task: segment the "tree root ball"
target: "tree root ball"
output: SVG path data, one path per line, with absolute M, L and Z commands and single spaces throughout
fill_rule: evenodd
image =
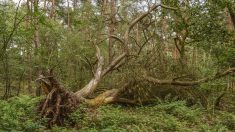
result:
M 58 89 L 53 89 L 46 97 L 46 98 L 42 100 L 39 104 L 38 112 L 39 112 L 41 118 L 46 119 L 48 119 L 48 127 L 53 127 L 51 126 L 55 124 L 60 126 L 63 125 L 64 125 L 65 120 L 67 120 L 70 113 L 77 109 L 79 106 L 80 101 L 78 100 L 76 96 L 73 95 L 73 93 L 65 92 L 61 91 Z
M 53 125 L 55 124 L 60 126 L 63 125 L 64 125 L 66 119 L 68 119 L 69 114 L 75 110 L 78 109 L 79 105 L 81 102 L 79 98 L 72 92 L 69 91 L 65 89 L 63 85 L 60 84 L 53 74 L 51 70 L 50 72 L 42 72 L 42 73 L 37 81 L 40 83 L 41 88 L 46 94 L 46 98 L 42 100 L 39 104 L 38 111 L 39 113 L 41 118 L 49 120 L 48 121 L 48 125 L 49 129 Z

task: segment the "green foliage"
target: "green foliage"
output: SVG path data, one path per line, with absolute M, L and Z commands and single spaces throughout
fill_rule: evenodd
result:
M 226 112 L 218 111 L 218 114 L 211 114 L 211 111 L 208 111 L 200 106 L 201 105 L 196 105 L 192 107 L 187 107 L 184 101 L 166 102 L 163 101 L 162 103 L 155 105 L 151 106 L 131 107 L 112 105 L 107 106 L 103 106 L 95 110 L 89 110 L 84 118 L 80 119 L 80 113 L 78 113 L 77 128 L 73 128 L 82 131 L 193 131 L 230 131 L 234 130 L 234 115 Z
M 14 97 L 7 101 L 0 101 L 0 131 L 33 131 L 38 130 L 45 127 L 40 125 L 40 124 L 36 119 L 37 112 L 36 108 L 37 108 L 35 104 L 38 102 L 39 98 L 34 98 L 27 96 L 21 96 L 19 97 Z
M 230 113 L 224 112 L 220 112 L 218 113 L 221 117 L 221 119 L 218 119 L 218 122 L 223 125 L 226 126 L 227 126 L 227 128 L 231 130 L 235 130 L 235 115 Z
M 103 106 L 97 109 L 88 107 L 82 104 L 79 109 L 71 114 L 66 127 L 55 126 L 50 130 L 46 129 L 41 120 L 36 120 L 37 115 L 35 106 L 38 102 L 40 98 L 34 98 L 27 96 L 21 96 L 12 98 L 8 101 L 0 101 L 0 131 L 50 131 L 55 132 L 60 131 L 64 132 L 75 131 L 95 131 L 93 132 L 102 131 L 120 131 L 124 132 L 129 131 L 167 131 L 171 132 L 176 131 L 207 131 L 225 131 L 227 132 L 235 130 L 235 115 L 231 113 L 225 111 L 221 111 L 213 110 L 215 111 L 207 110 L 199 105 L 195 105 L 191 107 L 186 106 L 185 101 L 161 101 L 157 104 L 146 106 L 139 106 L 133 107 L 127 106 L 113 105 Z M 71 126 L 71 122 L 75 123 Z

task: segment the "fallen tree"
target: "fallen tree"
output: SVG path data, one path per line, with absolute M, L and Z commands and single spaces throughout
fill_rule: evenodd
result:
M 52 126 L 54 124 L 62 125 L 64 121 L 67 117 L 68 113 L 79 107 L 79 104 L 86 104 L 90 106 L 98 106 L 110 103 L 120 102 L 121 103 L 135 104 L 139 102 L 136 100 L 132 100 L 125 98 L 121 96 L 124 91 L 130 86 L 132 85 L 132 82 L 126 82 L 121 88 L 108 90 L 103 93 L 92 99 L 86 98 L 95 92 L 100 82 L 107 74 L 121 66 L 125 62 L 125 58 L 129 56 L 129 34 L 135 25 L 159 7 L 172 10 L 178 10 L 177 8 L 169 7 L 165 5 L 159 4 L 155 5 L 146 12 L 142 14 L 131 22 L 124 34 L 124 37 L 122 38 L 113 35 L 108 37 L 115 39 L 122 44 L 123 51 L 120 55 L 114 58 L 106 67 L 104 63 L 104 58 L 102 55 L 98 45 L 95 43 L 93 44 L 96 51 L 97 64 L 96 69 L 93 73 L 94 73 L 93 77 L 85 87 L 75 92 L 71 92 L 66 89 L 57 79 L 52 70 L 45 72 L 46 71 L 41 72 L 37 81 L 40 85 L 43 90 L 47 95 L 45 99 L 41 101 L 39 108 L 41 118 L 49 118 L 49 126 Z M 152 77 L 146 76 L 142 77 L 146 80 L 154 83 L 160 85 L 171 85 L 190 86 L 195 85 L 213 80 L 227 75 L 230 73 L 235 72 L 235 68 L 231 68 L 213 77 L 209 77 L 205 78 L 195 81 L 178 81 L 174 79 L 172 80 L 160 80 Z
M 46 98 L 41 101 L 39 108 L 40 116 L 43 118 L 49 118 L 49 126 L 52 126 L 54 124 L 62 125 L 63 124 L 65 119 L 67 118 L 69 113 L 78 108 L 79 108 L 79 104 L 87 104 L 88 106 L 95 107 L 106 104 L 113 103 L 114 103 L 136 104 L 140 103 L 139 100 L 132 100 L 125 98 L 124 99 L 122 95 L 128 87 L 133 85 L 133 82 L 128 82 L 124 84 L 121 88 L 108 90 L 104 92 L 96 97 L 92 99 L 85 98 L 94 91 L 91 92 L 87 90 L 85 92 L 81 92 L 81 94 L 79 91 L 74 93 L 69 91 L 62 85 L 59 82 L 53 74 L 52 70 L 51 70 L 47 72 L 42 72 L 37 80 L 40 83 L 41 87 L 47 95 Z M 206 82 L 215 80 L 235 72 L 235 68 L 230 68 L 212 77 L 208 77 L 194 81 L 179 81 L 172 79 L 174 80 L 160 80 L 152 77 L 146 76 L 142 77 L 148 81 L 157 85 L 168 85 L 189 86 L 198 85 Z M 89 85 L 94 86 L 90 88 L 98 87 L 96 82 L 92 82 L 92 83 L 85 87 L 88 87 Z M 80 89 L 83 90 L 85 89 Z M 94 89 L 89 89 L 92 90 Z
M 129 34 L 135 25 L 159 7 L 172 10 L 177 10 L 177 8 L 169 7 L 165 5 L 159 4 L 153 6 L 146 12 L 142 14 L 131 22 L 128 27 L 124 34 L 124 37 L 122 38 L 113 35 L 109 36 L 109 37 L 114 39 L 121 43 L 123 48 L 123 52 L 118 56 L 111 61 L 105 68 L 104 65 L 104 59 L 97 44 L 93 44 L 96 50 L 97 66 L 95 71 L 93 77 L 85 87 L 81 89 L 74 93 L 66 90 L 63 85 L 61 85 L 54 75 L 52 71 L 42 72 L 37 80 L 40 84 L 43 90 L 47 95 L 46 99 L 42 101 L 39 108 L 40 114 L 42 118 L 49 118 L 49 126 L 56 124 L 61 125 L 68 112 L 78 107 L 80 103 L 85 103 L 91 106 L 97 106 L 109 103 L 117 102 L 130 103 L 134 104 L 137 102 L 135 101 L 124 98 L 120 98 L 119 95 L 125 88 L 129 86 L 130 82 L 125 83 L 122 88 L 116 89 L 112 89 L 105 92 L 93 99 L 87 99 L 86 97 L 95 92 L 96 89 L 103 77 L 113 70 L 116 69 L 122 65 L 129 53 L 128 45 L 129 41 Z

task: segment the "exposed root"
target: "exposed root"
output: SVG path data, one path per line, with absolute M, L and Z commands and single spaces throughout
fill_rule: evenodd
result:
M 46 119 L 44 118 L 48 119 L 48 127 L 53 127 L 51 126 L 55 124 L 58 125 L 63 125 L 65 120 L 68 119 L 68 114 L 75 110 L 79 106 L 80 100 L 74 93 L 68 91 L 61 85 L 59 83 L 55 78 L 56 77 L 51 76 L 52 73 L 50 71 L 50 76 L 49 76 L 45 73 L 42 74 L 41 78 L 37 79 L 41 82 L 39 83 L 47 83 L 46 87 L 44 89 L 46 88 L 49 92 L 46 97 L 46 98 L 41 101 L 39 105 L 39 109 L 40 117 Z
M 47 96 L 46 99 L 42 100 L 42 102 L 41 102 L 38 110 L 39 110 L 41 118 L 47 118 L 49 127 L 50 127 L 55 124 L 59 125 L 63 125 L 65 120 L 66 119 L 68 118 L 68 114 L 70 113 L 78 107 L 79 103 L 79 101 L 76 96 L 73 96 L 71 92 L 71 94 L 67 93 L 67 94 L 57 89 L 53 89 Z

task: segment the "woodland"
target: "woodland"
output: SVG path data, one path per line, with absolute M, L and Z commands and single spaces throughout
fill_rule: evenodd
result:
M 235 0 L 229 0 L 0 0 L 0 131 L 26 131 L 53 132 L 61 131 L 68 132 L 73 131 L 98 132 L 130 132 L 173 132 L 177 131 L 184 132 L 198 131 L 203 132 L 235 132 L 235 126 Z

